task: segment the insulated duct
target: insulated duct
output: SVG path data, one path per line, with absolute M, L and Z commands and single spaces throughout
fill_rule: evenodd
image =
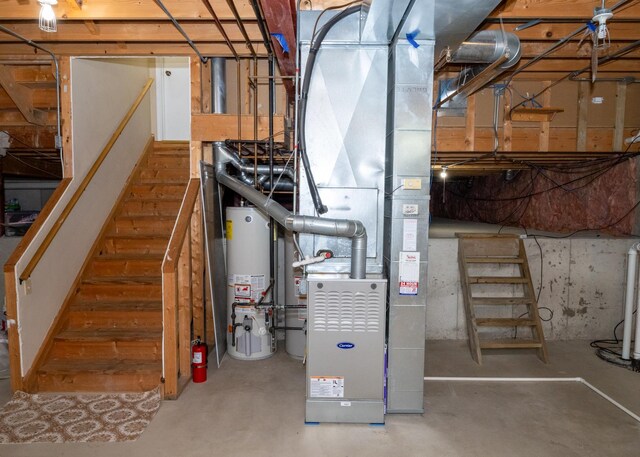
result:
M 515 34 L 494 30 L 490 31 L 480 31 L 473 35 L 469 40 L 464 42 L 446 59 L 446 63 L 463 64 L 477 64 L 461 71 L 455 84 L 444 93 L 436 106 L 436 108 L 450 100 L 458 94 L 462 94 L 467 96 L 480 89 L 495 79 L 501 74 L 518 63 L 521 56 L 521 48 L 519 39 Z
M 217 181 L 248 200 L 270 216 L 286 229 L 294 232 L 351 238 L 351 267 L 350 278 L 355 279 L 366 279 L 366 271 L 367 237 L 365 226 L 358 220 L 344 220 L 295 215 L 279 204 L 265 195 L 228 174 L 226 168 L 228 164 L 232 164 L 232 158 L 233 152 L 222 142 L 214 142 L 216 177 Z

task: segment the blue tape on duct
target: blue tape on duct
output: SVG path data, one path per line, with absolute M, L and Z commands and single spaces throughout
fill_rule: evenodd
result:
M 419 35 L 420 31 L 421 30 L 416 30 L 416 31 L 408 33 L 406 33 L 406 38 L 409 43 L 415 48 L 417 48 L 420 46 L 415 40 L 415 38 Z
M 286 40 L 283 34 L 279 33 L 271 33 L 271 34 L 278 42 L 282 48 L 283 52 L 285 53 L 289 53 L 289 48 Z

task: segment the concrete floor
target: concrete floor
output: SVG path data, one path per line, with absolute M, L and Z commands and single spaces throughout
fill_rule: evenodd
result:
M 281 456 L 472 456 L 495 457 L 505 456 L 619 457 L 640 455 L 640 424 L 581 384 L 507 384 L 426 382 L 425 387 L 426 414 L 422 415 L 389 415 L 384 427 L 324 424 L 317 426 L 304 426 L 304 367 L 280 351 L 273 359 L 248 363 L 227 359 L 220 370 L 211 368 L 206 384 L 190 384 L 178 401 L 164 402 L 158 414 L 142 437 L 134 443 L 98 444 L 66 444 L 0 445 L 0 456 L 155 456 Z M 465 341 L 427 341 L 427 376 L 583 377 L 636 413 L 640 413 L 640 374 L 612 366 L 596 358 L 586 341 L 550 342 L 551 365 L 544 365 L 532 354 L 496 354 L 486 356 L 482 368 L 472 362 Z M 0 381 L 0 402 L 10 398 L 7 381 Z

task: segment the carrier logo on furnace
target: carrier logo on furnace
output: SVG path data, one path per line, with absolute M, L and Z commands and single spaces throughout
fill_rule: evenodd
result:
M 355 344 L 350 342 L 341 342 L 337 344 L 337 347 L 340 349 L 353 349 L 355 346 Z

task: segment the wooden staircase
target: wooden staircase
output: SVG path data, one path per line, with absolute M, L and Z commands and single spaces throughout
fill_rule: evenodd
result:
M 38 363 L 32 391 L 140 391 L 152 389 L 160 384 L 162 373 L 162 336 L 163 324 L 161 268 L 165 252 L 183 197 L 189 177 L 189 151 L 187 143 L 170 143 L 156 142 L 141 160 L 113 212 L 80 276 L 75 290 L 66 303 L 52 339 Z
M 470 347 L 473 359 L 479 364 L 483 363 L 481 349 L 536 349 L 539 358 L 544 362 L 548 363 L 548 355 L 534 290 L 523 240 L 516 235 L 474 234 L 458 234 L 459 242 L 458 252 L 461 283 L 463 292 Z M 480 337 L 509 329 L 522 329 L 530 329 L 530 338 L 494 337 L 486 339 Z M 508 307 L 512 316 L 519 306 L 522 312 L 518 313 L 518 317 L 504 317 L 504 307 Z M 501 316 L 494 315 L 495 311 L 502 308 Z M 499 274 L 495 274 L 496 268 Z

